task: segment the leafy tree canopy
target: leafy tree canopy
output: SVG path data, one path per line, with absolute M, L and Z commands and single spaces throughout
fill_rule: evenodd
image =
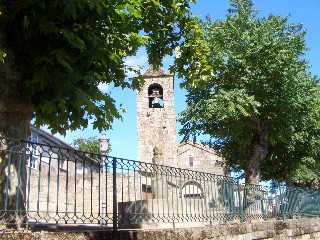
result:
M 99 89 L 99 84 L 108 84 L 112 82 L 116 87 L 138 89 L 142 83 L 141 77 L 127 79 L 126 75 L 131 66 L 125 66 L 124 61 L 126 57 L 135 55 L 140 46 L 146 47 L 149 58 L 149 63 L 159 66 L 163 57 L 168 54 L 172 54 L 187 30 L 192 27 L 194 19 L 189 12 L 189 5 L 193 0 L 35 0 L 0 0 L 0 136 L 22 139 L 28 139 L 30 119 L 34 118 L 36 126 L 47 124 L 53 133 L 58 132 L 64 134 L 68 129 L 73 130 L 87 127 L 89 123 L 93 122 L 93 127 L 101 131 L 110 128 L 114 118 L 121 118 L 120 112 L 111 96 Z M 0 157 L 0 179 L 6 179 L 10 168 L 10 188 L 18 190 L 17 195 L 11 194 L 7 200 L 6 191 L 6 181 L 0 181 L 0 203 L 13 213 L 15 209 L 19 208 L 19 217 L 23 221 L 26 174 L 26 168 L 20 168 L 21 163 L 18 157 L 8 161 L 6 154 Z M 6 223 L 18 218 L 8 214 Z M 5 142 L 3 148 L 11 149 L 10 142 Z
M 76 147 L 78 150 L 90 153 L 101 155 L 106 154 L 100 150 L 100 144 L 99 139 L 98 137 L 94 137 L 84 138 L 81 137 L 79 138 L 74 139 L 72 145 Z M 108 139 L 108 149 L 107 153 L 109 153 L 111 150 L 111 145 Z
M 231 7 L 228 11 L 225 21 L 219 20 L 212 22 L 209 16 L 205 21 L 199 21 L 198 27 L 189 33 L 184 43 L 178 50 L 175 69 L 184 79 L 183 85 L 187 90 L 187 109 L 181 113 L 181 122 L 184 126 L 180 132 L 185 138 L 196 137 L 200 134 L 209 134 L 212 142 L 217 150 L 229 163 L 232 168 L 236 170 L 244 169 L 247 183 L 258 184 L 262 175 L 265 179 L 278 178 L 285 179 L 303 168 L 302 163 L 308 165 L 315 160 L 315 156 L 319 151 L 319 99 L 317 79 L 308 72 L 308 62 L 303 58 L 307 50 L 304 37 L 306 32 L 302 30 L 302 25 L 289 23 L 289 17 L 276 16 L 271 14 L 266 17 L 257 17 L 258 11 L 253 8 L 253 2 L 249 0 L 230 0 Z M 184 59 L 190 59 L 186 65 Z M 279 170 L 275 176 L 275 169 Z
M 1 81 L 0 88 L 5 89 L 0 100 L 0 110 L 8 112 L 18 108 L 26 110 L 30 108 L 30 117 L 34 117 L 36 125 L 48 124 L 53 132 L 65 133 L 68 128 L 72 130 L 87 127 L 89 120 L 93 120 L 93 126 L 100 130 L 110 128 L 114 118 L 121 118 L 113 98 L 108 94 L 99 90 L 99 83 L 113 83 L 117 87 L 138 89 L 142 82 L 139 77 L 130 79 L 126 78 L 127 71 L 131 70 L 129 66 L 125 66 L 124 61 L 126 57 L 135 55 L 139 47 L 145 46 L 149 56 L 149 64 L 161 65 L 161 59 L 167 54 L 171 55 L 185 32 L 185 25 L 192 25 L 193 19 L 189 12 L 189 5 L 194 0 L 89 0 L 64 1 L 26 0 L 22 1 L 8 0 L 0 0 L 0 73 Z M 141 73 L 136 69 L 138 75 Z

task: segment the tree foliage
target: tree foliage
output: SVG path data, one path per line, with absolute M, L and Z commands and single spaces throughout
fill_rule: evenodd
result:
M 289 23 L 289 17 L 276 16 L 271 14 L 266 17 L 258 17 L 258 11 L 253 8 L 253 2 L 249 0 L 230 0 L 231 7 L 228 12 L 225 20 L 217 20 L 212 22 L 209 16 L 205 21 L 199 21 L 199 27 L 190 32 L 183 46 L 178 51 L 175 70 L 185 79 L 183 85 L 187 90 L 187 109 L 181 113 L 181 122 L 184 126 L 180 132 L 185 138 L 196 137 L 200 134 L 208 134 L 217 151 L 225 158 L 234 170 L 245 169 L 246 183 L 259 184 L 260 178 L 284 180 L 290 178 L 306 167 L 310 167 L 319 151 L 319 99 L 317 79 L 308 72 L 308 62 L 303 58 L 307 50 L 304 37 L 306 32 L 302 29 L 302 25 Z M 188 64 L 183 63 L 185 58 L 189 59 Z
M 163 57 L 167 54 L 171 55 L 184 32 L 184 26 L 194 20 L 189 13 L 189 4 L 194 0 L 126 0 L 122 1 L 112 0 L 91 0 L 63 1 L 27 0 L 23 1 L 1 0 L 0 5 L 0 62 L 1 77 L 8 76 L 9 68 L 18 75 L 15 86 L 11 87 L 13 93 L 8 93 L 12 101 L 28 103 L 32 112 L 30 116 L 35 118 L 35 125 L 48 124 L 53 132 L 65 133 L 68 128 L 72 130 L 87 127 L 89 121 L 93 120 L 93 127 L 101 130 L 110 128 L 114 118 L 122 118 L 113 98 L 107 93 L 100 91 L 99 84 L 103 83 L 107 84 L 112 82 L 117 87 L 138 89 L 142 82 L 140 77 L 130 79 L 126 78 L 127 72 L 132 69 L 123 62 L 126 57 L 135 55 L 139 47 L 145 46 L 148 52 L 150 64 L 160 65 Z M 8 102 L 0 104 L 8 107 Z M 7 83 L 0 88 L 9 87 Z M 19 99 L 12 99 L 14 94 Z M 138 75 L 141 73 L 136 69 Z
M 124 59 L 129 56 L 134 56 L 139 48 L 145 46 L 149 57 L 149 63 L 159 66 L 163 57 L 168 54 L 172 54 L 174 49 L 180 44 L 180 39 L 192 24 L 193 18 L 189 12 L 189 4 L 194 0 L 68 0 L 64 1 L 58 0 L 0 0 L 0 136 L 21 139 L 28 139 L 30 119 L 34 118 L 36 126 L 47 124 L 53 133 L 58 132 L 64 134 L 68 129 L 73 130 L 87 127 L 89 123 L 93 123 L 93 127 L 101 131 L 110 128 L 115 118 L 121 119 L 120 110 L 115 101 L 109 94 L 100 90 L 99 85 L 113 83 L 115 87 L 138 89 L 142 83 L 140 73 L 137 69 L 138 78 L 126 78 L 127 71 L 131 70 L 129 66 L 125 66 Z M 23 223 L 25 203 L 26 168 L 22 168 L 18 157 L 8 162 L 8 156 L 4 155 L 0 157 L 0 179 L 10 179 L 10 189 L 17 189 L 17 193 L 6 196 L 7 180 L 0 181 L 0 202 L 10 213 L 6 217 L 10 223 L 13 219 L 20 219 Z M 10 142 L 4 141 L 2 148 L 7 149 L 13 147 Z M 19 218 L 13 216 L 16 212 L 18 207 Z
M 99 139 L 98 137 L 94 137 L 84 138 L 81 137 L 79 138 L 74 139 L 72 145 L 76 147 L 78 150 L 99 155 L 107 154 L 100 150 L 100 144 Z M 107 153 L 109 153 L 111 150 L 111 145 L 108 139 L 108 149 Z
M 306 100 L 303 100 L 307 103 L 303 107 L 304 112 L 301 113 L 291 114 L 285 119 L 287 122 L 286 126 L 288 127 L 286 136 L 280 136 L 277 141 L 274 141 L 269 148 L 269 153 L 265 161 L 262 165 L 262 169 L 264 173 L 264 179 L 268 180 L 273 179 L 279 181 L 286 181 L 287 184 L 294 185 L 292 184 L 301 185 L 307 187 L 314 187 L 317 185 L 320 178 L 319 173 L 319 124 L 319 101 L 318 92 L 314 92 L 308 96 L 305 96 Z M 297 95 L 295 99 L 297 101 L 301 100 L 302 95 Z M 308 91 L 302 88 L 300 93 L 304 95 L 303 91 Z

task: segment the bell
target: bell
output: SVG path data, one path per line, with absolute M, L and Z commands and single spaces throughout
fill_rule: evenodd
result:
M 155 97 L 153 103 L 153 108 L 161 108 L 161 105 L 160 105 L 157 97 Z

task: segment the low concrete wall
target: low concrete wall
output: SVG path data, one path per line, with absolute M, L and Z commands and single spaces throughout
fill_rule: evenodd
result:
M 215 239 L 222 240 L 234 239 L 238 240 L 261 239 L 274 239 L 278 240 L 287 239 L 301 239 L 305 240 L 310 239 L 320 240 L 320 219 L 318 218 L 302 219 L 294 219 L 283 222 L 281 221 L 271 220 L 259 222 L 249 223 L 219 225 L 215 225 L 211 227 L 195 228 L 157 229 L 159 230 L 133 230 L 119 231 L 114 233 L 110 231 L 103 231 L 96 229 L 84 229 L 80 227 L 71 229 L 64 228 L 57 232 L 36 231 L 38 232 L 23 231 L 0 230 L 0 239 L 6 240 L 9 239 L 26 239 L 31 240 L 35 239 L 48 240 L 55 239 L 60 240 L 64 239 L 73 240 L 94 240 L 103 239 L 136 240 L 167 240 L 171 239 L 178 240 L 211 240 Z

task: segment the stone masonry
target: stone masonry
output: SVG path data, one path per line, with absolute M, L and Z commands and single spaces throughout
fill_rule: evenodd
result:
M 158 164 L 173 166 L 176 158 L 176 132 L 175 125 L 176 121 L 174 103 L 174 84 L 173 75 L 165 73 L 163 70 L 156 71 L 151 67 L 146 72 L 144 76 L 145 80 L 145 83 L 143 87 L 137 94 L 137 119 L 138 141 L 138 161 L 152 163 L 153 149 L 156 147 L 162 150 L 162 158 Z M 161 96 L 157 97 L 159 101 L 163 101 L 162 107 L 152 107 L 149 105 L 151 98 L 153 88 L 159 88 Z
M 68 175 L 64 173 L 50 175 L 43 173 L 32 172 L 28 179 L 27 196 L 26 206 L 28 211 L 28 220 L 30 224 L 35 223 L 39 224 L 43 223 L 78 224 L 88 224 L 107 223 L 112 224 L 113 202 L 113 175 L 109 173 L 80 174 Z M 134 200 L 139 200 L 143 197 L 141 195 L 140 182 L 134 183 L 140 178 L 133 173 L 128 174 L 116 174 L 116 184 L 115 189 L 118 194 L 118 202 Z
M 174 100 L 174 75 L 166 73 L 163 69 L 155 70 L 151 65 L 144 75 L 145 83 L 141 90 L 137 94 L 137 121 L 138 143 L 138 161 L 151 163 L 156 150 L 161 152 L 161 156 L 158 164 L 175 167 L 221 175 L 228 175 L 223 159 L 217 156 L 214 150 L 203 145 L 189 141 L 178 144 L 176 141 L 176 122 Z M 159 104 L 154 104 L 154 102 L 162 102 Z
M 170 239 L 181 240 L 249 240 L 253 239 L 296 240 L 307 240 L 311 239 L 316 240 L 320 240 L 320 222 L 319 218 L 314 218 L 310 219 L 297 219 L 287 220 L 284 222 L 274 220 L 250 223 L 246 222 L 244 223 L 210 226 L 199 228 L 194 227 L 188 228 L 165 229 L 149 230 L 130 230 L 114 232 L 110 231 L 93 231 L 89 229 L 82 229 L 82 231 L 69 231 L 67 230 L 59 232 L 50 232 L 40 231 L 42 232 L 0 230 L 0 239 L 6 240 L 17 239 L 26 239 L 31 240 L 46 239 L 65 240 L 63 239 L 74 240 L 90 240 L 107 239 L 130 240 L 166 240 Z

